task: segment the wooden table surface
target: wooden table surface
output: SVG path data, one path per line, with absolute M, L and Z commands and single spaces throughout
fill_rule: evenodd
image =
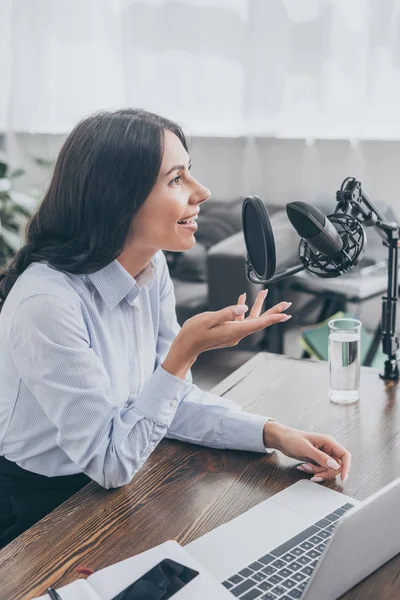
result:
M 169 539 L 175 539 L 183 545 L 225 522 L 305 476 L 295 468 L 296 462 L 278 453 L 267 455 L 234 451 L 214 450 L 164 439 L 129 485 L 115 490 L 105 490 L 91 483 L 41 521 L 0 551 L 0 600 L 30 599 L 43 593 L 50 584 L 56 588 L 77 578 L 76 567 L 86 566 L 96 570 L 138 553 Z M 256 356 L 213 389 L 214 393 L 232 398 L 250 412 L 269 415 L 286 424 L 304 429 L 332 434 L 353 453 L 353 467 L 346 484 L 330 483 L 330 487 L 362 500 L 400 475 L 400 413 L 397 396 L 399 387 L 393 384 L 385 385 L 373 368 L 362 368 L 360 402 L 350 406 L 337 406 L 328 401 L 328 372 L 326 363 L 293 359 L 282 356 L 263 353 Z M 344 596 L 345 600 L 400 599 L 400 558 L 396 557 Z

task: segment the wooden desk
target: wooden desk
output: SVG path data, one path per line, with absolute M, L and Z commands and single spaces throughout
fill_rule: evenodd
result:
M 93 483 L 87 486 L 0 552 L 0 600 L 29 599 L 44 592 L 49 585 L 57 587 L 76 579 L 75 567 L 84 565 L 96 570 L 147 549 L 168 539 L 175 539 L 183 545 L 234 517 L 304 476 L 295 467 L 295 462 L 277 453 L 271 455 L 215 450 L 164 440 L 130 484 L 117 490 L 106 491 Z M 358 404 L 346 407 L 330 404 L 327 397 L 328 375 L 326 363 L 303 361 L 264 353 L 256 356 L 217 386 L 213 391 L 238 401 L 246 410 L 272 416 L 287 424 L 305 429 L 331 433 L 353 453 L 352 473 L 343 488 L 337 483 L 329 486 L 362 500 L 400 475 L 400 410 L 396 399 L 398 387 L 394 385 L 385 386 L 374 369 L 362 368 L 361 399 Z M 343 597 L 347 600 L 370 600 L 399 598 L 400 557 L 394 559 Z

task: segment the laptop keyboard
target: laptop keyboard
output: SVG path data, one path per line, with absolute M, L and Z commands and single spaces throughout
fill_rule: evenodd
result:
M 239 571 L 222 583 L 234 596 L 243 600 L 291 600 L 300 598 L 307 583 L 334 530 L 336 523 L 344 513 L 354 506 L 348 502 L 297 535 Z

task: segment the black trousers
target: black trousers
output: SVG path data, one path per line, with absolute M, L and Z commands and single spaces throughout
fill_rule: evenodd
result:
M 36 474 L 21 468 L 16 464 L 0 456 L 0 548 L 3 547 L 67 499 L 92 480 L 84 474 L 79 474 L 66 476 L 48 477 Z

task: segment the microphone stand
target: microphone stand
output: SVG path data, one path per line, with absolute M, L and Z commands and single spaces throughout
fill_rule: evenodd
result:
M 291 267 L 284 270 L 283 272 L 268 279 L 261 279 L 258 277 L 253 275 L 253 267 L 247 255 L 245 265 L 246 276 L 249 281 L 256 284 L 269 284 L 277 282 L 287 278 L 289 276 L 297 273 L 304 270 L 306 269 L 303 265 L 295 267 Z
M 341 188 L 337 193 L 336 197 L 338 204 L 335 212 L 340 211 L 347 213 L 351 211 L 352 216 L 357 217 L 366 227 L 375 226 L 383 240 L 383 244 L 388 248 L 388 276 L 387 295 L 382 297 L 381 337 L 383 353 L 388 357 L 384 365 L 384 372 L 379 376 L 385 380 L 399 380 L 399 369 L 397 357 L 397 352 L 399 348 L 399 339 L 396 332 L 396 319 L 398 296 L 398 258 L 399 236 L 399 226 L 393 222 L 386 222 L 384 216 L 374 204 L 362 190 L 360 182 L 353 178 L 347 178 L 342 184 Z M 367 354 L 365 364 L 370 364 L 379 344 L 379 335 L 374 340 Z

